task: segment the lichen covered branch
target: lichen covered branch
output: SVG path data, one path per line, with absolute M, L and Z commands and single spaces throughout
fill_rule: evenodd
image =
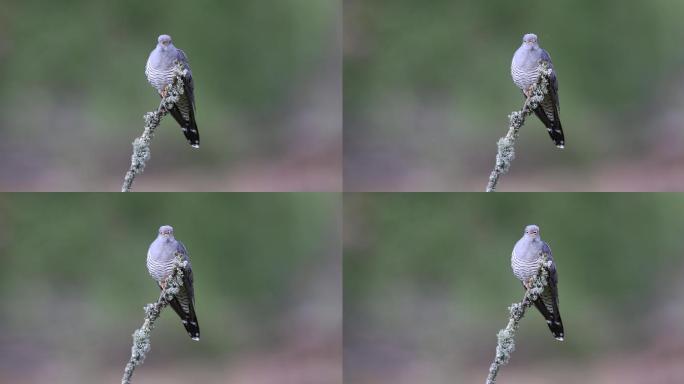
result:
M 518 137 L 520 128 L 524 125 L 525 120 L 542 101 L 548 92 L 548 79 L 551 74 L 551 69 L 546 62 L 541 62 L 538 68 L 540 75 L 537 81 L 532 87 L 532 91 L 527 98 L 521 110 L 512 112 L 509 116 L 509 130 L 505 137 L 500 138 L 497 143 L 497 152 L 495 165 L 490 175 L 488 183 L 486 188 L 486 192 L 495 192 L 500 176 L 507 173 L 515 156 L 515 142 Z
M 182 259 L 182 254 L 176 253 L 176 258 L 174 268 L 172 274 L 165 280 L 163 289 L 157 302 L 148 304 L 144 306 L 145 314 L 143 325 L 133 333 L 133 345 L 131 349 L 131 357 L 126 365 L 121 384 L 130 384 L 135 368 L 143 363 L 145 358 L 151 347 L 150 335 L 156 321 L 159 317 L 162 311 L 174 298 L 178 293 L 183 284 L 183 271 L 187 262 Z
M 147 161 L 151 158 L 151 153 L 150 146 L 155 130 L 159 125 L 161 120 L 173 107 L 180 97 L 184 92 L 184 88 L 183 77 L 187 74 L 181 63 L 178 63 L 175 69 L 175 78 L 173 84 L 167 87 L 166 95 L 162 99 L 159 106 L 156 111 L 148 112 L 144 115 L 145 126 L 142 135 L 133 141 L 133 153 L 131 157 L 131 165 L 125 176 L 121 191 L 130 193 L 135 177 L 143 172 Z
M 486 384 L 495 384 L 499 369 L 504 365 L 507 364 L 515 347 L 515 342 L 514 338 L 520 322 L 524 316 L 527 309 L 532 306 L 534 302 L 544 290 L 548 282 L 548 269 L 552 263 L 548 259 L 548 255 L 543 254 L 539 262 L 539 269 L 536 275 L 532 278 L 532 282 L 526 292 L 521 302 L 514 303 L 509 307 L 510 317 L 507 326 L 499 331 L 497 335 L 497 341 L 496 354 L 494 360 L 490 366 Z

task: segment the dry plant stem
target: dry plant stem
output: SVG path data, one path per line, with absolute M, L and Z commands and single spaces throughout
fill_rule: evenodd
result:
M 548 255 L 543 254 L 539 263 L 539 270 L 536 275 L 532 278 L 532 282 L 526 292 L 521 302 L 512 304 L 509 308 L 510 316 L 507 326 L 499 331 L 497 335 L 497 341 L 496 354 L 494 360 L 490 366 L 486 384 L 495 384 L 500 367 L 508 363 L 512 353 L 515 349 L 515 342 L 514 338 L 520 322 L 524 316 L 527 309 L 532 306 L 534 302 L 544 290 L 548 280 L 548 269 L 550 266 L 550 261 L 548 261 Z
M 537 81 L 531 88 L 532 90 L 527 98 L 523 107 L 520 111 L 514 111 L 509 116 L 509 129 L 505 137 L 500 138 L 497 143 L 497 152 L 495 165 L 490 175 L 488 183 L 486 188 L 486 192 L 495 192 L 500 176 L 507 173 L 515 156 L 515 142 L 518 137 L 520 128 L 523 126 L 526 119 L 544 98 L 548 91 L 548 77 L 550 74 L 550 69 L 546 63 L 542 62 L 538 68 L 540 75 Z
M 129 169 L 126 173 L 122 187 L 120 192 L 130 192 L 135 177 L 143 172 L 147 161 L 151 158 L 151 151 L 150 146 L 155 130 L 159 125 L 162 119 L 174 105 L 178 100 L 179 96 L 184 93 L 183 81 L 183 77 L 186 73 L 181 63 L 176 65 L 175 72 L 175 78 L 173 84 L 167 88 L 166 96 L 162 98 L 159 106 L 156 111 L 148 112 L 144 115 L 145 126 L 142 135 L 133 141 L 133 153 L 131 157 L 131 164 Z
M 186 262 L 182 260 L 182 254 L 176 253 L 176 258 L 173 273 L 164 281 L 164 287 L 157 302 L 148 304 L 144 306 L 145 314 L 143 325 L 133 333 L 133 345 L 131 349 L 131 357 L 126 365 L 122 379 L 120 384 L 130 384 L 135 368 L 143 363 L 145 358 L 151 347 L 151 342 L 150 338 L 152 330 L 163 309 L 170 303 L 178 293 L 183 284 L 183 272 Z

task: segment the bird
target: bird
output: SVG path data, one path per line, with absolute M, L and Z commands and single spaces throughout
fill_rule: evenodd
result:
M 525 97 L 529 97 L 532 90 L 532 87 L 539 77 L 538 65 L 542 62 L 546 62 L 550 71 L 548 92 L 542 101 L 533 111 L 546 127 L 551 138 L 559 149 L 565 148 L 565 139 L 559 115 L 558 83 L 556 73 L 552 63 L 551 58 L 547 51 L 540 47 L 538 42 L 537 35 L 531 33 L 523 35 L 522 44 L 515 52 L 512 59 L 511 68 L 511 73 L 514 84 L 521 89 Z
M 158 43 L 155 49 L 151 51 L 146 64 L 145 73 L 148 81 L 158 92 L 163 99 L 168 93 L 168 87 L 172 84 L 175 78 L 175 71 L 176 63 L 181 63 L 186 71 L 183 81 L 184 92 L 169 112 L 181 127 L 186 138 L 192 147 L 199 148 L 200 141 L 199 134 L 195 118 L 194 84 L 190 67 L 186 55 L 182 50 L 175 47 L 170 36 L 162 33 L 158 38 Z
M 200 337 L 200 330 L 194 307 L 194 299 L 193 274 L 187 250 L 181 242 L 175 239 L 173 226 L 165 225 L 159 228 L 158 236 L 151 244 L 148 250 L 147 257 L 147 266 L 149 274 L 157 283 L 162 290 L 165 289 L 165 281 L 173 272 L 175 263 L 176 253 L 181 254 L 183 260 L 187 262 L 183 270 L 183 284 L 178 293 L 169 304 L 180 318 L 186 330 L 192 339 L 198 341 Z
M 553 259 L 550 247 L 540 238 L 540 228 L 536 225 L 528 225 L 525 228 L 522 238 L 518 240 L 513 249 L 511 259 L 511 264 L 513 273 L 522 283 L 525 289 L 529 288 L 530 281 L 539 270 L 539 260 L 543 254 L 547 254 L 547 260 L 551 261 L 548 271 L 547 284 L 541 294 L 533 303 L 545 319 L 550 330 L 556 340 L 564 341 L 564 328 L 559 309 L 558 292 L 558 276 L 555 263 Z

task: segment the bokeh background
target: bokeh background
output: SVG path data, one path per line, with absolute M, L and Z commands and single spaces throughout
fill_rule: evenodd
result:
M 550 244 L 558 268 L 560 304 L 567 339 L 562 343 L 555 341 L 537 310 L 528 311 L 516 336 L 516 350 L 499 375 L 500 383 L 672 383 L 682 381 L 684 352 L 684 222 L 684 196 L 668 194 L 511 194 L 492 196 L 481 194 L 370 194 L 346 195 L 344 207 L 344 331 L 345 381 L 356 384 L 463 383 L 483 383 L 495 353 L 496 333 L 508 323 L 508 305 L 521 300 L 525 292 L 509 267 L 511 251 L 527 224 L 539 224 L 543 240 Z
M 565 151 L 557 151 L 536 116 L 527 121 L 517 145 L 517 157 L 509 174 L 501 178 L 498 190 L 567 191 L 623 191 L 684 190 L 684 50 L 678 48 L 684 38 L 684 25 L 681 21 L 684 3 L 675 1 L 625 2 L 617 0 L 541 1 L 536 0 L 432 1 L 429 6 L 413 0 L 349 0 L 344 2 L 344 158 L 345 188 L 357 191 L 483 191 L 494 162 L 497 140 L 507 132 L 509 112 L 522 108 L 522 96 L 510 78 L 510 61 L 524 33 L 535 32 L 541 44 L 551 55 L 559 77 L 561 118 L 568 142 Z
M 46 383 L 118 383 L 131 353 L 131 333 L 143 323 L 143 306 L 158 299 L 159 289 L 147 273 L 145 263 L 147 250 L 161 224 L 173 224 L 177 238 L 185 244 L 191 257 L 195 279 L 196 308 L 202 334 L 200 342 L 191 341 L 174 312 L 165 309 L 152 334 L 152 348 L 144 364 L 134 372 L 134 383 L 181 383 L 341 384 L 341 216 L 339 195 L 324 194 L 161 194 L 126 195 L 84 194 L 0 194 L 0 288 L 4 300 L 0 308 L 0 382 L 21 384 Z
M 202 142 L 200 151 L 190 148 L 173 118 L 164 118 L 152 144 L 152 156 L 144 174 L 136 179 L 133 190 L 182 191 L 335 191 L 341 188 L 341 5 L 340 0 L 263 0 L 137 1 L 73 0 L 56 2 L 3 0 L 0 4 L 0 161 L 0 191 L 118 191 L 130 161 L 132 140 L 142 133 L 144 113 L 157 108 L 160 98 L 146 80 L 143 67 L 160 34 L 169 33 L 177 46 L 188 54 L 196 88 L 197 120 Z

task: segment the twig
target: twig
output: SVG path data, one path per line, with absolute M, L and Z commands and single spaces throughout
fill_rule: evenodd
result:
M 524 125 L 525 120 L 537 107 L 539 103 L 543 101 L 544 95 L 548 93 L 548 78 L 551 74 L 551 70 L 545 62 L 541 62 L 538 68 L 540 75 L 532 87 L 532 91 L 526 100 L 521 110 L 512 112 L 509 116 L 509 129 L 505 137 L 500 138 L 497 143 L 497 152 L 495 165 L 489 177 L 489 181 L 486 188 L 486 192 L 495 192 L 500 176 L 507 173 L 515 156 L 515 143 L 518 136 L 520 128 Z
M 514 338 L 520 322 L 524 316 L 527 309 L 532 306 L 534 302 L 543 291 L 547 284 L 548 270 L 551 262 L 546 260 L 548 255 L 542 254 L 539 263 L 539 270 L 532 279 L 532 283 L 526 292 L 521 302 L 512 304 L 509 308 L 510 316 L 507 326 L 499 331 L 497 335 L 497 341 L 496 354 L 494 360 L 490 366 L 486 384 L 495 384 L 497 375 L 500 367 L 508 363 L 512 353 L 515 349 L 515 342 Z
M 157 302 L 145 305 L 145 318 L 142 326 L 133 333 L 133 345 L 131 349 L 131 357 L 126 365 L 121 384 L 130 384 L 135 368 L 143 363 L 145 358 L 151 347 L 150 335 L 156 321 L 159 317 L 162 311 L 174 298 L 178 293 L 183 284 L 183 269 L 186 263 L 182 258 L 181 253 L 175 253 L 176 258 L 172 274 L 165 280 L 163 289 Z
M 130 192 L 135 177 L 143 172 L 147 161 L 150 159 L 151 155 L 150 145 L 156 129 L 160 123 L 162 118 L 171 110 L 180 97 L 184 92 L 183 77 L 187 74 L 181 63 L 177 63 L 175 70 L 175 78 L 173 84 L 167 87 L 167 94 L 162 99 L 159 106 L 156 111 L 148 112 L 144 115 L 145 126 L 142 135 L 133 141 L 133 153 L 131 157 L 131 164 L 129 169 L 126 173 L 122 187 L 120 192 Z

